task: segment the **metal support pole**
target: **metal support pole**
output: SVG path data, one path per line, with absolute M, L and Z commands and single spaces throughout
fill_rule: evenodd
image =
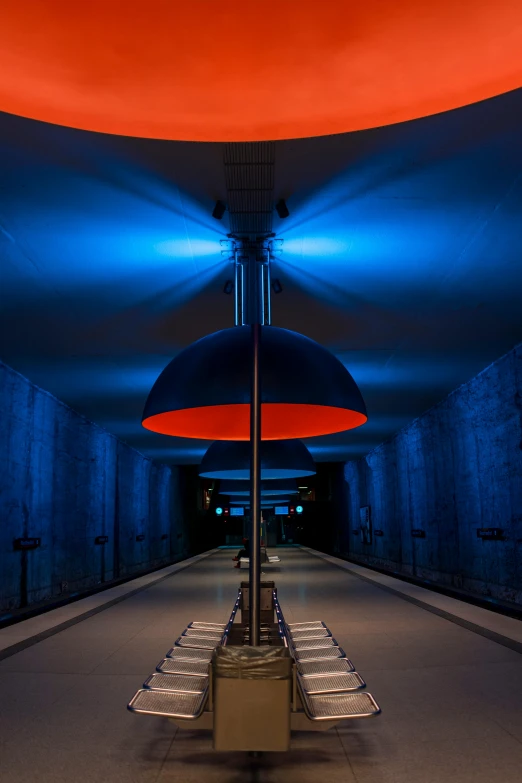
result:
M 234 254 L 234 294 L 235 316 L 235 326 L 238 326 L 240 322 L 239 311 L 239 304 L 240 298 L 238 288 L 239 278 L 238 269 L 237 250 Z
M 246 315 L 248 310 L 247 303 L 247 293 L 245 289 L 245 279 L 248 275 L 245 275 L 245 266 L 243 262 L 240 263 L 241 279 L 241 322 L 240 320 L 241 325 L 247 325 Z
M 250 299 L 253 308 L 250 313 L 251 333 L 251 388 L 250 411 L 250 492 L 251 526 L 249 578 L 250 610 L 249 624 L 250 628 L 250 646 L 258 646 L 260 642 L 260 544 L 261 510 L 260 502 L 261 476 L 260 450 L 261 442 L 261 379 L 260 356 L 261 331 L 260 304 L 260 276 L 261 266 L 257 260 L 257 252 L 254 248 L 250 253 L 248 278 Z
M 267 312 L 267 324 L 271 326 L 271 270 L 270 266 L 271 262 L 270 255 L 270 251 L 268 251 L 267 272 L 266 298 Z

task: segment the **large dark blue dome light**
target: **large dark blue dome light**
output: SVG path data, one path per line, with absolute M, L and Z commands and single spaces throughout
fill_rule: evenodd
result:
M 296 479 L 277 479 L 273 480 L 266 480 L 261 483 L 261 497 L 268 495 L 272 496 L 294 494 L 298 492 L 297 482 Z M 241 480 L 224 480 L 220 482 L 219 493 L 231 497 L 237 497 L 235 496 L 245 497 L 250 495 L 250 490 L 249 483 Z
M 282 441 L 261 441 L 261 479 L 266 480 L 296 478 L 300 478 L 316 474 L 316 469 L 312 456 L 304 444 L 299 440 L 286 440 Z M 243 441 L 217 441 L 209 447 L 202 460 L 199 471 L 199 475 L 204 478 L 217 479 L 232 479 L 244 481 L 250 480 L 250 443 Z
M 290 502 L 289 498 L 282 496 L 275 497 L 264 497 L 261 501 L 261 505 L 267 507 L 276 505 L 287 504 Z M 248 508 L 250 508 L 250 500 L 246 499 L 240 500 L 241 499 L 230 500 L 229 506 L 238 506 Z
M 245 326 L 223 330 L 198 340 L 173 359 L 156 380 L 145 405 L 142 423 L 146 429 L 169 435 L 203 439 L 248 441 L 250 436 L 251 327 Z M 367 420 L 366 408 L 360 392 L 351 375 L 337 358 L 313 340 L 295 332 L 271 326 L 262 326 L 261 330 L 260 365 L 261 374 L 262 440 L 270 440 L 309 437 L 348 430 L 359 426 Z

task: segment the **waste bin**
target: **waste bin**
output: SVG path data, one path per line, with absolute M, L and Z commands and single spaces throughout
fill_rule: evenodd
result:
M 214 746 L 215 750 L 274 751 L 287 751 L 290 744 L 290 721 L 292 662 L 288 649 L 284 647 L 225 646 L 216 648 L 212 662 L 214 697 Z

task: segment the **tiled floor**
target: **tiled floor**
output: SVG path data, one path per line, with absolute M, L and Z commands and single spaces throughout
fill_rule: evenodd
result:
M 165 720 L 133 715 L 126 710 L 126 703 L 190 620 L 226 621 L 242 574 L 232 568 L 231 551 L 223 550 L 78 623 L 0 662 L 0 783 L 66 783 L 196 782 L 214 783 L 304 783 L 323 780 L 338 783 L 522 783 L 522 655 L 406 601 L 355 575 L 307 552 L 288 549 L 281 552 L 282 564 L 273 573 L 287 622 L 323 618 L 356 665 L 384 712 L 376 719 L 350 723 L 324 733 L 294 734 L 291 752 L 252 759 L 243 753 L 214 753 L 210 733 L 180 730 Z M 499 618 L 502 629 L 516 638 L 520 624 Z M 26 623 L 13 626 L 12 637 L 27 637 Z

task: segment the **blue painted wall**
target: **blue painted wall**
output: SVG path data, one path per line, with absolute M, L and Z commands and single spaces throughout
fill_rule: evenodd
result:
M 519 345 L 385 443 L 369 453 L 365 459 L 348 462 L 344 468 L 349 509 L 348 522 L 340 538 L 343 553 L 358 561 L 390 569 L 494 599 L 522 604 L 522 345 Z M 374 533 L 371 545 L 363 543 L 359 530 L 360 521 L 359 508 L 370 505 Z M 504 529 L 504 541 L 483 541 L 477 537 L 477 529 L 493 527 Z M 412 537 L 411 530 L 424 530 L 425 538 Z M 383 536 L 375 536 L 375 529 L 382 530 Z
M 186 554 L 186 540 L 179 500 L 178 469 L 154 463 L 80 415 L 0 362 L 0 614 L 76 591 L 86 590 L 119 577 L 123 577 L 180 559 Z M 13 540 L 20 537 L 39 537 L 42 543 L 38 549 L 24 552 L 14 551 Z M 106 545 L 95 545 L 95 537 L 108 536 Z M 144 541 L 135 540 L 143 533 Z

